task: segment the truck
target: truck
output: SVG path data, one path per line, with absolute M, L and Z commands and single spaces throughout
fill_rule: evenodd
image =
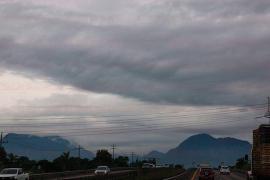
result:
M 248 172 L 247 177 L 248 180 L 269 180 L 270 178 L 270 124 L 263 124 L 253 131 L 253 141 L 252 154 L 251 167 L 251 171 Z
M 28 173 L 24 173 L 22 169 L 23 168 L 7 168 L 3 169 L 0 173 L 0 180 L 10 180 L 8 179 L 12 180 L 16 179 L 17 180 L 29 180 L 29 175 Z

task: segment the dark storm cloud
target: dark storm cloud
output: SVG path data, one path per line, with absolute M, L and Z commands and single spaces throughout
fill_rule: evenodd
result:
M 210 105 L 225 104 L 233 105 L 260 102 L 269 94 L 270 86 L 268 82 L 270 77 L 269 69 L 270 65 L 270 29 L 268 25 L 270 21 L 269 5 L 268 1 L 219 1 L 208 0 L 204 1 L 158 1 L 144 5 L 135 6 L 136 12 L 130 12 L 130 7 L 125 11 L 119 7 L 120 17 L 105 11 L 106 15 L 101 17 L 93 12 L 88 13 L 69 10 L 63 12 L 51 6 L 15 3 L 3 4 L 0 13 L 0 19 L 3 29 L 0 33 L 0 67 L 37 77 L 47 78 L 57 83 L 67 84 L 82 89 L 100 93 L 110 93 L 152 102 L 165 103 Z

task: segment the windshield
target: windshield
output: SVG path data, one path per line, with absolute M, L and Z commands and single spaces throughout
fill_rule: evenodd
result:
M 107 170 L 107 167 L 98 167 L 97 170 Z
M 17 174 L 17 169 L 5 169 L 1 171 L 1 174 Z
M 220 168 L 224 169 L 228 169 L 230 167 L 224 166 Z

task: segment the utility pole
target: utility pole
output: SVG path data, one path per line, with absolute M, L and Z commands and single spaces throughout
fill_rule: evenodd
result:
M 266 98 L 268 99 L 268 104 L 267 111 L 263 117 L 268 118 L 269 119 L 269 123 L 270 125 L 270 97 Z
M 84 149 L 79 145 L 77 146 L 79 147 L 74 150 L 78 149 L 76 150 L 78 150 L 78 159 L 79 157 L 78 162 L 78 166 L 80 170 L 80 168 L 81 154 L 81 149 Z
M 270 123 L 270 97 L 268 97 L 268 109 L 266 114 L 265 117 L 269 119 L 269 125 Z
M 134 152 L 131 153 L 132 159 L 132 166 L 133 168 L 133 163 L 134 163 L 133 159 L 134 155 Z
M 113 161 L 115 158 L 115 154 L 114 154 L 116 147 L 116 145 L 114 144 L 112 145 L 113 157 Z
M 270 123 L 270 97 L 267 97 L 268 101 L 267 105 L 268 103 L 267 108 L 267 112 L 262 116 L 257 117 L 254 119 L 261 118 L 268 118 L 269 120 L 269 125 Z
M 268 112 L 270 112 L 270 97 L 268 96 L 267 100 L 268 98 Z
M 81 149 L 82 149 L 80 145 L 78 147 L 78 156 L 80 160 L 81 158 Z
M 4 141 L 3 137 L 4 139 L 3 134 L 3 132 L 1 132 L 0 141 L 0 147 L 4 146 L 2 145 L 9 142 L 5 141 Z
M 82 148 L 79 144 L 78 147 L 70 150 L 67 152 L 73 151 L 77 151 L 78 149 L 78 158 L 81 158 L 81 151 L 83 148 L 83 146 Z

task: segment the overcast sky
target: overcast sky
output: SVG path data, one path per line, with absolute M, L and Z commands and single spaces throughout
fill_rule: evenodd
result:
M 153 149 L 165 151 L 179 144 L 184 138 L 196 133 L 210 133 L 216 137 L 231 136 L 251 141 L 251 129 L 266 120 L 254 120 L 254 117 L 264 114 L 263 107 L 242 107 L 245 105 L 264 104 L 270 91 L 269 79 L 270 75 L 270 2 L 266 0 L 115 0 L 22 0 L 1 0 L 0 5 L 0 96 L 1 100 L 0 109 L 1 120 L 0 129 L 6 132 L 41 134 L 58 134 L 83 145 L 92 152 L 101 147 L 107 148 L 113 143 L 119 145 L 119 152 L 131 152 L 136 147 L 138 153 L 145 153 Z

